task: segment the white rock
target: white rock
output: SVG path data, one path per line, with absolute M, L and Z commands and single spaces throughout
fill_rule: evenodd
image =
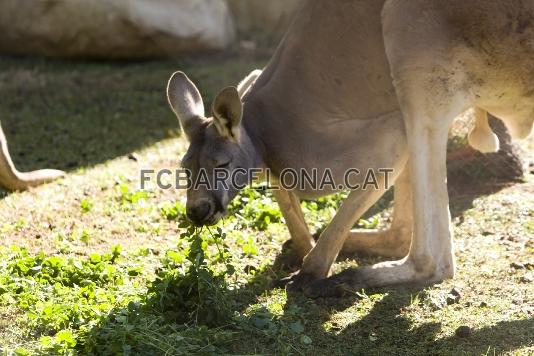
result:
M 168 56 L 175 56 L 188 52 L 224 49 L 235 40 L 235 30 L 231 14 L 225 0 L 1 0 L 0 5 L 0 52 L 68 57 L 133 58 Z
M 261 30 L 268 33 L 277 34 L 284 33 L 292 18 L 302 1 L 303 0 L 227 0 L 229 6 L 234 16 L 234 20 L 239 31 L 244 32 L 252 30 Z

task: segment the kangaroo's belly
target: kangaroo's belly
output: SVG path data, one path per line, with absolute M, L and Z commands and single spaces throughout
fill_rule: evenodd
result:
M 264 141 L 267 154 L 265 161 L 275 178 L 302 198 L 313 199 L 345 189 L 357 189 L 368 183 L 372 184 L 375 178 L 379 180 L 387 174 L 391 184 L 403 168 L 407 154 L 406 137 L 401 113 L 397 111 L 369 121 L 349 120 L 325 126 L 319 132 L 306 127 L 280 127 L 264 137 L 273 137 Z M 298 185 L 294 180 L 298 178 Z

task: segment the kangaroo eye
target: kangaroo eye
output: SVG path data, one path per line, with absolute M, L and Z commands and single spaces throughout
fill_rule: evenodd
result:
M 230 161 L 220 164 L 217 165 L 216 168 L 221 169 L 228 168 L 230 165 Z

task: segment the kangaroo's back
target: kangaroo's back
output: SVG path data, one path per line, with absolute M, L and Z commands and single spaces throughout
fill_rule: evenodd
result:
M 311 0 L 304 3 L 272 60 L 252 90 L 251 95 L 267 96 L 265 102 L 284 101 L 281 105 L 305 115 L 320 110 L 331 115 L 322 116 L 324 120 L 337 119 L 360 119 L 371 118 L 381 114 L 397 110 L 398 106 L 392 84 L 382 36 L 381 13 L 384 0 L 315 1 Z M 304 102 L 302 98 L 314 98 Z

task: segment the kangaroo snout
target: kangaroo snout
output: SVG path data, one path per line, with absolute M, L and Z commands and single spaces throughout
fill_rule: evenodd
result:
M 202 201 L 197 202 L 193 205 L 187 207 L 186 212 L 187 218 L 194 224 L 199 226 L 207 225 L 208 221 L 210 220 L 214 213 L 215 207 L 214 203 L 206 199 L 200 200 Z

